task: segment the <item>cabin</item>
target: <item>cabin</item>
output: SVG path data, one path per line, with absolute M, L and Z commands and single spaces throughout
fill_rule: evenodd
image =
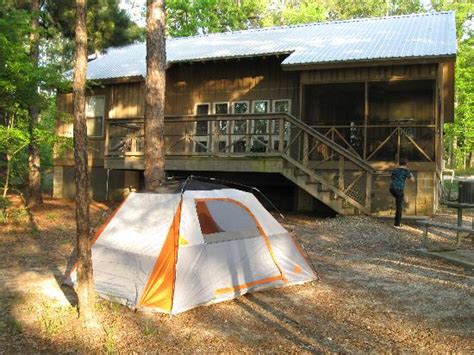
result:
M 433 215 L 439 200 L 439 181 L 443 163 L 443 123 L 453 122 L 456 42 L 454 12 L 441 12 L 389 17 L 358 19 L 195 36 L 167 40 L 166 104 L 165 117 L 166 171 L 169 176 L 182 177 L 189 175 L 209 176 L 256 186 L 282 210 L 335 212 L 344 215 L 359 214 L 388 215 L 394 212 L 394 202 L 388 191 L 391 171 L 400 157 L 407 157 L 417 182 L 407 184 L 405 213 L 412 215 Z M 143 189 L 144 103 L 146 64 L 146 50 L 144 42 L 110 49 L 88 62 L 89 85 L 86 104 L 92 196 L 96 200 L 120 199 L 130 191 Z M 69 198 L 74 196 L 74 160 L 72 151 L 56 151 L 54 166 L 54 196 Z M 61 93 L 58 97 L 58 111 L 63 113 L 57 127 L 58 134 L 72 137 L 72 125 L 68 115 L 73 113 L 72 93 Z

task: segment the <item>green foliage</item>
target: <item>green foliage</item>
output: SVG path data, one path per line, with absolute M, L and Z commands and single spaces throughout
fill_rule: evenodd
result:
M 231 0 L 169 0 L 167 3 L 167 27 L 169 34 L 173 37 L 180 37 L 193 35 L 244 29 L 256 27 L 260 27 L 262 23 L 262 18 L 261 14 L 265 12 L 268 4 L 268 0 L 243 0 L 239 1 Z
M 452 168 L 460 168 L 464 167 L 464 163 L 467 155 L 471 155 L 474 150 L 474 45 L 474 3 L 469 1 L 461 2 L 454 2 L 442 0 L 436 0 L 432 2 L 434 10 L 452 10 L 456 11 L 456 26 L 458 49 L 455 74 L 456 72 L 455 81 L 456 88 L 455 118 L 454 123 L 446 124 L 444 128 L 445 134 L 445 146 L 448 147 L 456 142 L 457 149 L 451 148 L 454 160 Z
M 119 0 L 89 0 L 87 3 L 87 18 L 88 44 L 90 52 L 99 51 L 107 47 L 128 44 L 143 38 L 144 32 L 133 22 L 130 19 L 125 11 L 119 8 Z M 46 0 L 44 5 L 43 20 L 43 27 L 50 29 L 58 29 L 65 38 L 70 40 L 74 40 L 74 17 L 75 15 L 74 0 Z M 71 47 L 68 52 L 72 54 Z M 70 47 L 72 46 L 72 42 L 70 42 Z
M 143 330 L 143 334 L 145 337 L 149 337 L 158 335 L 159 331 L 158 327 L 150 320 L 146 320 L 144 324 Z
M 59 116 L 56 110 L 56 90 L 67 90 L 69 84 L 64 79 L 62 73 L 70 67 L 73 54 L 74 18 L 74 0 L 50 0 L 42 1 L 39 16 L 40 60 L 39 67 L 33 60 L 30 53 L 31 46 L 30 39 L 32 18 L 39 15 L 30 12 L 30 0 L 21 1 L 0 0 L 0 76 L 0 171 L 5 173 L 0 176 L 3 181 L 5 194 L 9 185 L 19 187 L 25 183 L 28 175 L 27 147 L 34 142 L 40 149 L 42 171 L 51 169 L 53 164 L 53 146 L 59 154 L 72 145 L 72 139 L 55 136 L 55 124 Z M 88 24 L 90 52 L 100 50 L 105 47 L 126 44 L 143 37 L 143 31 L 129 19 L 126 13 L 119 8 L 119 0 L 88 0 Z M 33 106 L 40 111 L 39 123 L 30 121 L 29 109 Z
M 105 340 L 103 346 L 103 351 L 108 354 L 112 354 L 118 352 L 116 351 L 117 345 L 117 331 L 111 326 L 105 326 L 103 327 L 105 334 Z
M 38 318 L 39 325 L 44 333 L 48 336 L 53 336 L 58 334 L 64 325 L 67 320 L 72 318 L 75 314 L 74 307 L 70 306 L 59 306 L 52 303 L 53 302 L 45 301 L 41 303 L 41 307 L 38 311 L 40 314 Z

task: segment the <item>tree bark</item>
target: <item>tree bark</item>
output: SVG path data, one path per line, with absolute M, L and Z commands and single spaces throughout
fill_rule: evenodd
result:
M 95 318 L 94 305 L 93 275 L 91 255 L 91 242 L 89 238 L 89 180 L 88 165 L 87 142 L 87 129 L 85 111 L 85 101 L 87 58 L 86 2 L 86 0 L 76 0 L 75 55 L 75 61 L 73 85 L 74 101 L 74 147 L 75 169 L 76 201 L 76 216 L 77 256 L 78 260 L 77 277 L 77 285 L 76 290 L 78 298 L 78 304 L 79 316 L 86 326 L 91 326 Z
M 39 110 L 37 105 L 33 103 L 29 108 L 29 114 L 30 118 L 29 127 L 30 141 L 28 149 L 28 170 L 29 174 L 28 185 L 28 205 L 31 206 L 43 203 L 42 194 L 40 165 L 41 161 L 38 143 L 35 136 L 34 130 L 39 121 Z M 31 0 L 31 13 L 32 17 L 30 39 L 30 54 L 33 64 L 36 68 L 38 67 L 39 53 L 39 35 L 38 31 L 39 27 L 39 23 L 38 19 L 39 15 L 39 0 Z
M 165 179 L 165 161 L 164 128 L 165 93 L 166 81 L 165 70 L 166 66 L 165 33 L 165 0 L 147 0 L 147 27 L 146 42 L 147 54 L 146 58 L 147 66 L 145 103 L 145 140 L 144 165 L 145 189 L 151 191 L 156 191 Z

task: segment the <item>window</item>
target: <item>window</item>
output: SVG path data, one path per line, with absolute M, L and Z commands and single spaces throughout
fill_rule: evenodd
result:
M 197 121 L 195 125 L 195 133 L 196 139 L 194 151 L 199 153 L 203 153 L 208 151 L 208 147 L 209 121 L 205 120 L 206 121 Z M 195 108 L 196 115 L 204 116 L 209 115 L 211 106 L 210 103 L 201 103 L 196 105 L 196 110 Z
M 214 104 L 214 113 L 219 115 L 220 114 L 228 114 L 229 112 L 229 104 L 226 102 L 217 102 L 215 103 Z
M 195 109 L 196 115 L 208 115 L 210 110 L 210 104 L 208 103 L 200 103 L 202 104 L 197 104 Z
M 230 199 L 196 199 L 195 201 L 198 218 L 202 233 L 206 243 L 214 243 L 232 240 L 244 239 L 257 237 L 262 235 L 255 220 L 248 210 L 240 202 Z
M 249 113 L 249 102 L 247 101 L 241 101 L 239 102 L 234 102 L 233 105 L 233 113 L 236 114 L 245 114 Z
M 272 108 L 274 113 L 291 113 L 291 100 L 287 99 L 281 99 L 277 100 L 273 100 L 273 106 Z M 285 126 L 283 127 L 284 133 L 284 139 L 283 143 L 285 148 L 287 146 L 289 138 L 289 123 L 285 123 Z M 272 123 L 271 132 L 277 136 L 279 135 L 280 129 L 278 119 Z M 276 138 L 273 143 L 273 149 L 278 151 L 279 147 L 279 140 Z
M 262 100 L 258 101 L 253 101 L 252 110 L 253 108 L 253 113 L 261 114 L 270 112 L 269 111 L 269 101 L 267 100 Z
M 104 125 L 105 99 L 105 97 L 101 96 L 92 96 L 86 98 L 86 107 L 87 129 L 87 133 L 89 137 L 103 137 Z
M 278 113 L 291 113 L 291 100 L 287 99 L 284 99 L 280 100 L 274 100 L 273 103 L 273 112 Z

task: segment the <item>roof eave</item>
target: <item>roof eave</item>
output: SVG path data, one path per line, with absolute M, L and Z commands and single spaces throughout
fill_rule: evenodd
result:
M 456 54 L 452 54 L 450 55 L 430 56 L 416 57 L 388 58 L 356 60 L 351 60 L 327 62 L 286 64 L 282 62 L 282 69 L 285 71 L 299 71 L 303 70 L 326 69 L 348 67 L 354 67 L 377 66 L 392 64 L 400 65 L 401 64 L 427 64 L 448 62 L 452 62 L 456 60 Z

